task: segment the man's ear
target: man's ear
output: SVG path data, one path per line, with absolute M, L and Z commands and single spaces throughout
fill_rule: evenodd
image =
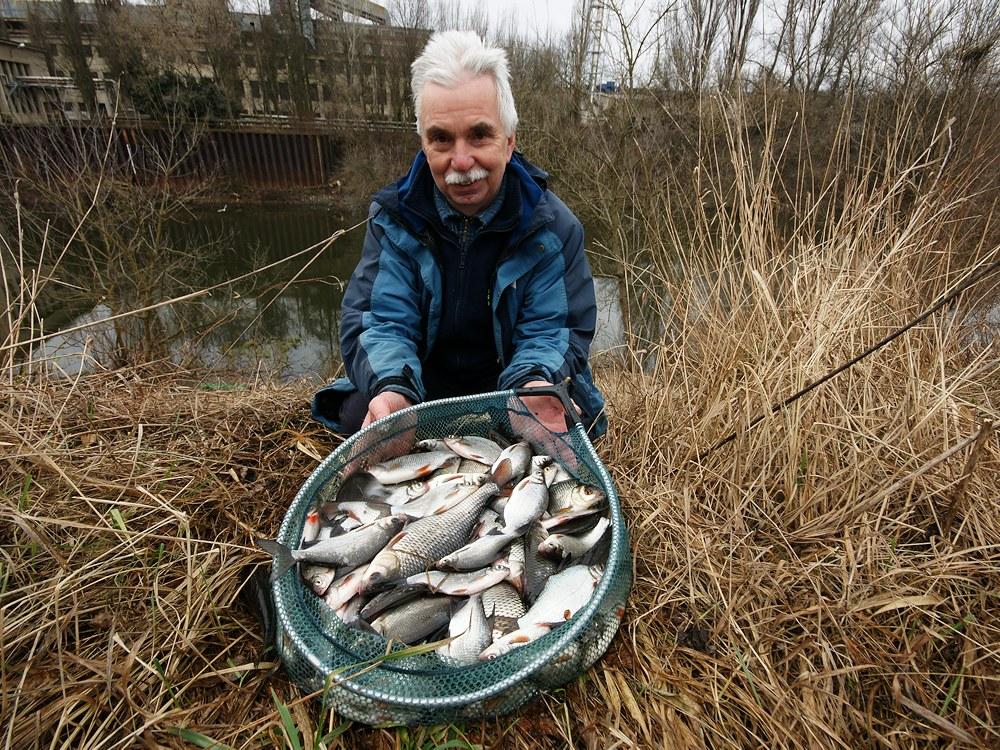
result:
M 507 161 L 508 163 L 511 159 L 516 146 L 516 133 L 507 137 Z

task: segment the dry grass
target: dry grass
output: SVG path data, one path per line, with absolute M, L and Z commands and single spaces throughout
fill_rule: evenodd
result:
M 335 443 L 307 415 L 311 384 L 247 383 L 228 390 L 206 389 L 195 376 L 158 365 L 72 379 L 23 378 L 7 369 L 0 387 L 0 645 L 0 731 L 8 747 L 208 747 L 208 739 L 236 748 L 295 746 L 284 727 L 294 722 L 306 747 L 734 747 L 994 747 L 1000 744 L 1000 601 L 1000 445 L 983 425 L 1000 419 L 1000 361 L 994 341 L 970 338 L 974 297 L 988 297 L 995 279 L 826 385 L 701 459 L 712 443 L 911 318 L 975 266 L 996 257 L 996 247 L 952 243 L 950 227 L 963 201 L 930 179 L 914 194 L 914 175 L 935 172 L 937 155 L 893 173 L 848 173 L 836 187 L 847 210 L 822 223 L 808 217 L 816 204 L 792 202 L 803 220 L 779 232 L 774 206 L 787 198 L 766 163 L 752 167 L 734 133 L 727 155 L 745 182 L 712 186 L 685 228 L 650 222 L 641 247 L 628 237 L 609 250 L 625 263 L 633 316 L 626 358 L 598 370 L 609 401 L 611 431 L 598 448 L 616 481 L 631 525 L 636 577 L 624 625 L 607 656 L 587 675 L 519 716 L 475 726 L 380 730 L 347 725 L 287 683 L 240 591 L 251 566 L 267 563 L 250 540 L 273 534 L 298 487 Z M 688 246 L 679 260 L 665 250 Z

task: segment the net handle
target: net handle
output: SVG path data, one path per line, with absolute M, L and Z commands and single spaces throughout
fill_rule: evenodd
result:
M 559 399 L 566 413 L 568 419 L 576 426 L 582 426 L 580 415 L 569 394 L 569 385 L 572 380 L 568 377 L 557 385 L 522 387 L 514 389 L 515 395 L 519 397 L 545 395 L 553 396 Z

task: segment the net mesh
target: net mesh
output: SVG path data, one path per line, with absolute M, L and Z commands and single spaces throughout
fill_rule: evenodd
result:
M 306 691 L 323 691 L 324 699 L 345 717 L 371 725 L 428 724 L 489 718 L 511 712 L 545 691 L 566 684 L 591 666 L 605 652 L 617 630 L 630 585 L 631 563 L 628 537 L 615 488 L 581 425 L 562 435 L 554 435 L 537 422 L 512 391 L 429 402 L 395 413 L 353 436 L 323 461 L 296 495 L 280 529 L 278 541 L 290 547 L 298 547 L 308 510 L 318 502 L 334 499 L 343 479 L 384 459 L 410 452 L 417 440 L 458 435 L 500 436 L 527 440 L 536 452 L 553 456 L 580 481 L 602 488 L 609 500 L 612 540 L 603 576 L 589 603 L 567 622 L 541 638 L 493 660 L 458 667 L 432 652 L 418 653 L 402 645 L 391 645 L 379 636 L 346 626 L 294 571 L 285 574 L 272 586 L 278 622 L 277 647 L 289 676 Z

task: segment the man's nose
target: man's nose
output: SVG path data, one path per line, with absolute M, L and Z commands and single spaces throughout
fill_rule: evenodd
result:
M 455 151 L 452 157 L 452 168 L 457 171 L 464 172 L 469 170 L 475 165 L 475 161 L 468 146 L 462 141 L 458 141 L 456 145 Z

